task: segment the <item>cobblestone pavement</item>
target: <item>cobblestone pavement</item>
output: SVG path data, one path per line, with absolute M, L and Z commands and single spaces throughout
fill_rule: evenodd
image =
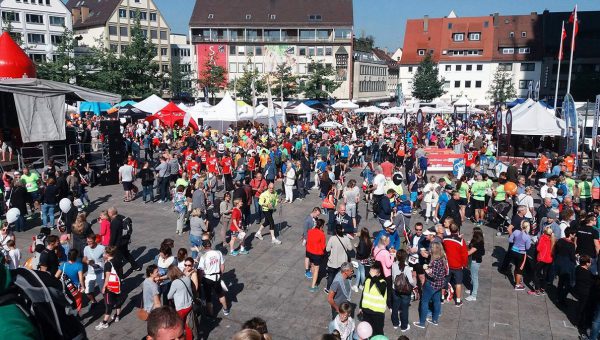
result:
M 215 322 L 202 324 L 209 332 L 208 339 L 230 339 L 245 320 L 258 315 L 266 320 L 274 339 L 314 339 L 327 332 L 330 310 L 323 290 L 313 293 L 308 292 L 309 282 L 304 276 L 303 263 L 305 250 L 301 242 L 302 222 L 313 206 L 321 205 L 317 193 L 314 189 L 306 199 L 282 206 L 274 215 L 277 223 L 282 223 L 281 245 L 272 245 L 267 235 L 264 241 L 250 238 L 251 247 L 249 256 L 225 257 L 226 273 L 224 277 L 229 287 L 232 313 L 225 318 L 221 313 Z M 412 339 L 424 338 L 429 339 L 577 339 L 577 330 L 567 316 L 547 297 L 530 296 L 524 291 L 515 292 L 506 277 L 497 272 L 497 257 L 501 258 L 507 243 L 506 237 L 496 237 L 493 229 L 484 227 L 486 251 L 480 271 L 480 287 L 476 302 L 466 302 L 459 309 L 452 304 L 443 304 L 439 326 L 428 325 L 426 329 L 411 328 L 405 335 Z M 129 203 L 123 203 L 120 185 L 91 188 L 89 195 L 94 201 L 90 211 L 90 221 L 96 219 L 100 211 L 111 206 L 117 207 L 120 214 L 131 217 L 134 222 L 133 242 L 129 248 L 141 264 L 148 265 L 158 253 L 157 247 L 164 238 L 175 238 L 176 249 L 189 246 L 187 233 L 183 236 L 175 236 L 176 217 L 171 204 L 146 204 L 139 198 Z M 121 321 L 102 331 L 94 330 L 104 309 L 102 307 L 89 312 L 85 307 L 83 317 L 90 339 L 140 339 L 146 334 L 145 324 L 135 317 L 135 308 L 139 305 L 143 272 L 132 272 L 124 282 L 127 298 L 124 304 Z M 40 229 L 36 227 L 18 235 L 17 242 L 25 257 L 31 236 Z M 366 226 L 373 232 L 380 228 L 372 217 L 365 219 L 365 206 L 362 202 L 358 211 L 363 218 L 359 226 Z M 385 333 L 391 339 L 395 339 L 402 333 L 393 329 L 388 310 L 385 321 Z M 411 324 L 418 319 L 418 303 L 411 303 L 409 320 Z M 467 241 L 471 236 L 472 223 L 467 223 L 463 229 Z M 570 302 L 567 315 L 575 315 L 575 302 Z M 351 301 L 357 303 L 360 295 L 353 292 Z M 357 179 L 359 171 L 354 170 L 349 176 Z M 257 229 L 255 225 L 250 230 L 250 236 Z M 412 218 L 412 223 L 423 218 Z M 34 219 L 31 224 L 39 225 Z M 99 230 L 96 223 L 93 230 Z M 325 279 L 319 286 L 324 287 Z

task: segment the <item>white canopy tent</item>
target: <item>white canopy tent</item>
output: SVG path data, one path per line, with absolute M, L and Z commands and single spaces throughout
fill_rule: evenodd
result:
M 206 110 L 212 107 L 211 105 L 206 102 L 200 102 L 189 108 L 188 112 L 194 120 L 198 121 L 199 118 L 202 118 L 202 115 L 204 115 Z
M 275 110 L 275 113 L 269 117 L 269 111 L 267 107 L 260 103 L 255 109 L 256 113 L 256 118 L 251 110 L 239 115 L 239 120 L 252 120 L 255 118 L 256 121 L 267 126 L 270 118 L 272 126 L 276 126 L 277 122 L 283 121 L 283 116 L 281 110 Z
M 515 114 L 513 110 L 512 134 L 516 135 L 545 136 L 563 136 L 565 133 L 565 121 L 554 116 L 554 114 L 549 112 L 548 109 L 538 102 L 534 101 L 532 105 L 525 107 L 521 106 L 522 109 Z
M 318 112 L 319 111 L 312 108 L 311 108 L 305 104 L 301 103 L 294 108 L 292 109 L 285 110 L 286 113 L 303 116 L 305 116 L 308 122 L 312 122 L 312 115 Z
M 180 103 L 176 106 L 185 112 L 188 112 L 190 109 L 191 108 L 186 105 L 182 103 Z
M 332 105 L 331 104 L 332 108 L 339 110 L 344 109 L 354 110 L 359 108 L 359 106 L 353 102 L 349 100 L 340 100 Z
M 460 98 L 453 103 L 453 106 L 460 106 L 464 107 L 464 106 L 468 107 L 472 105 L 471 103 L 465 96 L 461 96 Z
M 382 120 L 383 125 L 384 124 L 391 125 L 401 125 L 402 123 L 402 122 L 399 118 L 395 117 L 388 117 Z
M 236 123 L 238 120 L 237 114 L 244 113 L 247 111 L 235 113 L 238 108 L 236 108 L 237 104 L 228 92 L 226 92 L 223 98 L 219 103 L 212 107 L 208 108 L 202 112 L 197 116 L 204 119 L 204 124 L 214 127 L 220 127 L 221 131 L 223 131 L 224 127 L 232 123 Z M 218 121 L 218 125 L 214 124 Z
M 151 96 L 140 102 L 134 105 L 133 106 L 145 112 L 147 112 L 151 114 L 154 114 L 162 109 L 170 103 L 166 101 L 159 97 L 155 95 L 151 95 Z
M 361 108 L 355 110 L 355 112 L 360 113 L 381 113 L 382 111 L 383 110 L 379 108 L 374 106 L 370 106 Z

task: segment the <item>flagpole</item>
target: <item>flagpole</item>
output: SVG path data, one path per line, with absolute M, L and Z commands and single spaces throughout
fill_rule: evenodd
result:
M 558 95 L 559 85 L 560 71 L 563 53 L 563 44 L 564 38 L 563 40 L 564 25 L 564 21 L 562 21 L 561 37 L 560 44 L 559 53 L 558 64 L 557 75 L 554 100 L 554 108 L 556 112 L 557 106 Z
M 575 5 L 574 15 L 573 19 L 573 28 L 571 46 L 571 50 L 569 66 L 568 80 L 567 85 L 567 89 L 566 93 L 570 93 L 572 70 L 573 57 L 575 44 L 575 39 L 577 24 L 577 5 Z

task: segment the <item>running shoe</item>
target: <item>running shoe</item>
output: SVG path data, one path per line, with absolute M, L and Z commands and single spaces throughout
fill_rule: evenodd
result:
M 407 327 L 404 329 L 400 328 L 402 329 L 400 329 L 402 333 L 403 331 L 403 333 L 409 331 L 410 329 L 410 324 L 407 324 Z
M 311 272 L 310 271 L 306 271 L 305 273 L 305 277 L 308 279 L 312 279 L 312 277 L 313 277 Z
M 282 243 L 279 239 L 275 238 L 273 238 L 272 241 L 273 244 L 277 244 L 278 245 Z
M 230 310 L 228 309 L 223 309 L 223 314 L 224 316 L 228 316 L 230 314 Z
M 263 237 L 260 233 L 256 232 L 255 235 L 255 237 L 259 239 L 259 240 L 263 240 Z
M 233 256 L 237 256 L 239 253 L 240 252 L 233 250 L 235 251 L 231 251 L 230 255 Z
M 309 292 L 313 293 L 317 292 L 318 288 L 319 287 L 310 287 L 309 290 Z
M 426 321 L 431 324 L 437 326 L 438 326 L 438 322 L 434 322 L 432 319 L 428 318 L 427 317 Z
M 109 327 L 109 324 L 104 322 L 100 322 L 96 327 L 95 325 L 95 329 L 99 331 L 103 329 L 105 329 Z
M 239 253 L 241 255 L 248 255 L 249 253 L 249 251 L 244 249 L 243 250 L 239 250 L 238 254 Z
M 416 322 L 413 322 L 413 325 L 419 328 L 424 329 L 425 327 L 424 323 L 423 325 L 418 322 L 414 321 Z
M 514 289 L 518 291 L 524 290 L 525 288 L 526 287 L 522 284 L 517 284 L 519 285 L 515 285 Z

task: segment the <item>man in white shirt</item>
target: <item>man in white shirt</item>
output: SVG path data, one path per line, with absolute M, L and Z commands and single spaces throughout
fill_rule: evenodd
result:
M 202 245 L 205 252 L 200 259 L 197 268 L 203 271 L 202 284 L 205 288 L 208 314 L 213 315 L 212 302 L 212 293 L 218 294 L 219 302 L 222 304 L 224 316 L 229 315 L 229 311 L 221 278 L 221 276 L 224 271 L 224 259 L 222 253 L 219 251 L 211 249 L 212 245 L 210 240 L 203 240 Z
M 85 291 L 91 303 L 90 308 L 96 303 L 94 295 L 97 287 L 99 292 L 104 284 L 104 275 L 103 271 L 104 265 L 104 257 L 105 247 L 102 245 L 96 243 L 96 234 L 92 234 L 87 237 L 87 245 L 84 249 L 82 263 L 88 265 L 88 270 L 85 279 Z
M 548 177 L 547 182 L 544 186 L 541 187 L 540 192 L 540 197 L 546 197 L 550 196 L 554 199 L 558 198 L 557 197 L 557 190 L 555 187 L 556 179 L 554 178 L 549 178 Z
M 118 171 L 119 175 L 119 182 L 122 183 L 125 194 L 124 201 L 127 202 L 131 201 L 133 198 L 133 192 L 132 194 L 134 175 L 134 168 L 126 162 L 120 167 Z

